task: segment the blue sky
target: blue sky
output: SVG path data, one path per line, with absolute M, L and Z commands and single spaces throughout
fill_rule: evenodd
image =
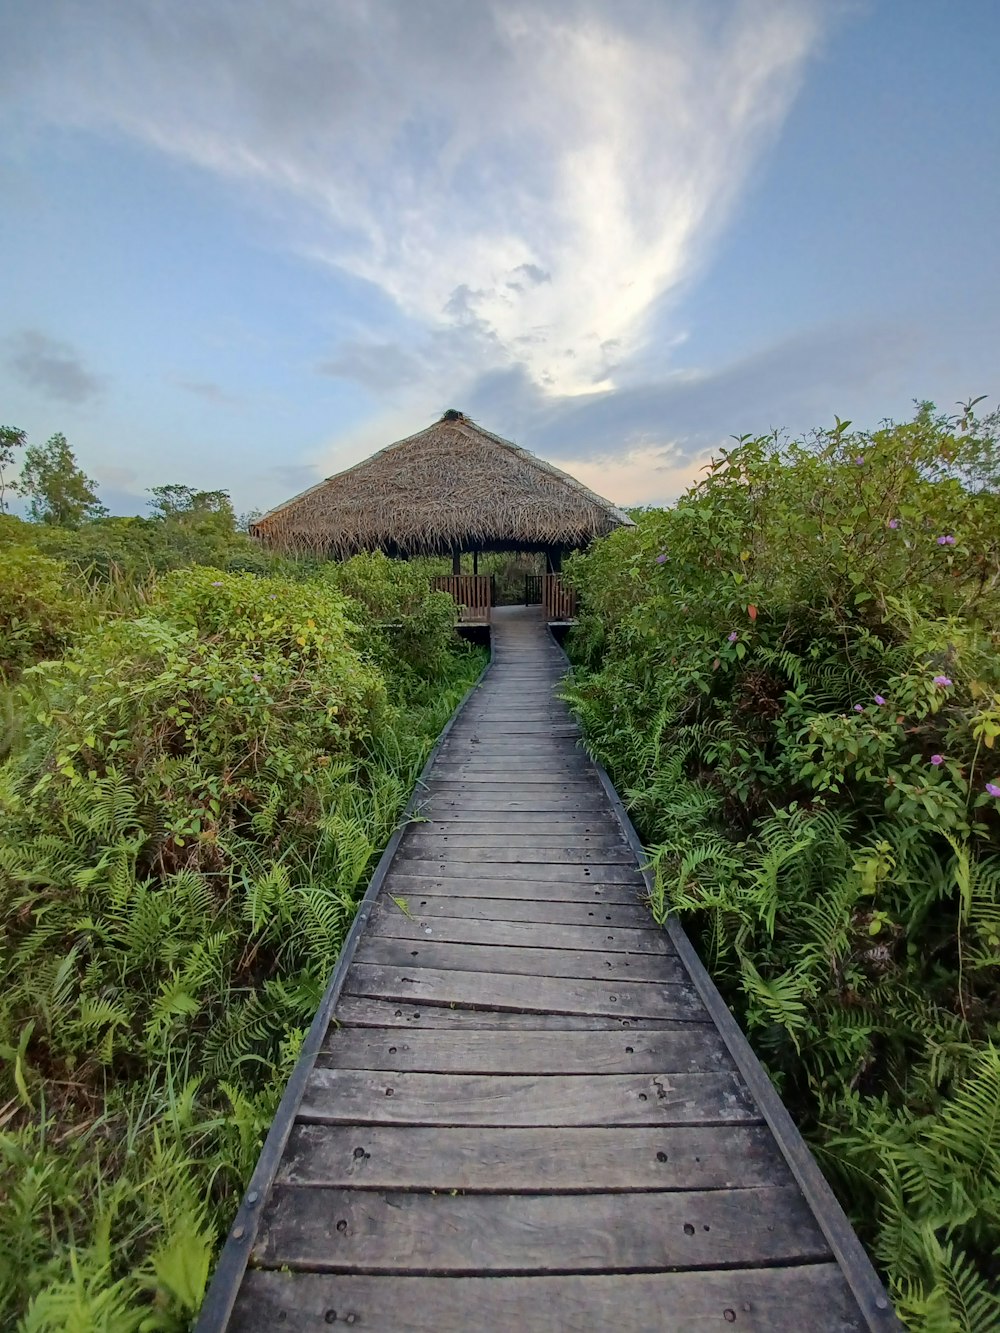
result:
M 670 501 L 728 435 L 783 426 L 797 433 L 840 416 L 873 425 L 927 396 L 945 407 L 974 394 L 999 395 L 1000 267 L 994 233 L 1000 202 L 1000 7 L 992 0 L 614 0 L 202 0 L 41 0 L 0 14 L 0 416 L 38 441 L 61 429 L 115 511 L 142 509 L 145 487 L 170 482 L 229 489 L 238 508 L 268 507 L 456 406 L 624 503 Z

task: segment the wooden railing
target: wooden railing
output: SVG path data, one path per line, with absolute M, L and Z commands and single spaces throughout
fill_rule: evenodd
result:
M 576 592 L 565 586 L 560 574 L 547 574 L 542 576 L 542 602 L 545 618 L 549 621 L 566 621 L 574 619 L 576 614 Z
M 434 590 L 447 591 L 457 603 L 459 621 L 463 623 L 474 622 L 488 622 L 491 618 L 492 594 L 490 575 L 451 575 L 434 577 L 433 584 Z

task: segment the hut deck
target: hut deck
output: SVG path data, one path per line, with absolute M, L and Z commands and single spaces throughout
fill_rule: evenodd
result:
M 577 727 L 552 691 L 566 664 L 535 607 L 496 612 L 493 665 L 439 746 L 419 803 L 426 821 L 410 824 L 381 866 L 279 1114 L 225 1249 L 198 1328 L 311 1330 L 342 1323 L 366 1330 L 646 1330 L 702 1328 L 848 1330 L 897 1328 L 883 1288 L 785 1111 L 678 926 L 659 929 L 647 910 L 635 836 L 606 777 L 579 749 Z

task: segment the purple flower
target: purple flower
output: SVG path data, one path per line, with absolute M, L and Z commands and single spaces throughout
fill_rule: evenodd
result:
M 855 465 L 859 466 L 863 466 L 865 461 L 864 457 L 860 455 L 857 455 L 854 460 Z
M 937 538 L 937 544 L 944 546 L 947 545 L 952 545 L 956 544 L 956 538 L 951 535 L 942 535 Z
M 215 587 L 219 587 L 223 586 L 223 581 L 213 581 L 211 586 Z
M 882 706 L 886 704 L 886 699 L 879 694 L 874 695 L 874 701 L 878 706 Z
M 933 678 L 933 684 L 940 687 L 945 688 L 950 687 L 953 683 L 951 679 L 944 675 L 938 675 Z
M 862 705 L 856 704 L 854 707 L 854 711 L 857 713 L 862 713 L 864 710 Z
M 666 553 L 660 553 L 656 558 L 656 563 L 661 565 L 667 562 L 668 557 Z
M 259 683 L 262 678 L 260 674 L 256 672 L 252 674 L 252 679 L 255 683 Z
M 987 782 L 985 790 L 986 788 L 987 793 L 996 798 L 1000 798 L 1000 785 L 991 782 Z
M 734 630 L 728 636 L 728 643 L 734 643 L 738 638 L 738 632 Z
M 897 530 L 900 526 L 900 520 L 895 518 L 889 520 L 888 527 L 893 530 Z
M 930 763 L 935 766 L 940 766 L 944 761 L 944 756 L 939 754 L 935 754 L 930 757 Z

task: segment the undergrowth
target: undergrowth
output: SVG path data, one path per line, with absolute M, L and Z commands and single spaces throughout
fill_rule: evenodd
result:
M 886 1279 L 903 1320 L 923 1333 L 1000 1328 L 1000 1033 L 1000 541 L 1000 463 L 995 418 L 944 419 L 925 404 L 912 422 L 858 434 L 846 422 L 803 443 L 742 438 L 672 510 L 647 512 L 570 564 L 584 607 L 569 646 L 577 668 L 566 693 L 581 716 L 589 744 L 623 788 L 656 870 L 656 914 L 680 913 L 787 1104 L 792 1108 Z
M 215 1256 L 370 874 L 437 734 L 483 663 L 454 636 L 452 603 L 402 566 L 374 555 L 314 573 L 266 577 L 195 567 L 117 587 L 102 578 L 94 588 L 56 560 L 22 561 L 40 594 L 30 606 L 23 586 L 0 583 L 0 612 L 20 598 L 7 623 L 4 762 L 0 770 L 0 1058 L 0 1322 L 34 1333 L 184 1329 L 199 1306 Z

